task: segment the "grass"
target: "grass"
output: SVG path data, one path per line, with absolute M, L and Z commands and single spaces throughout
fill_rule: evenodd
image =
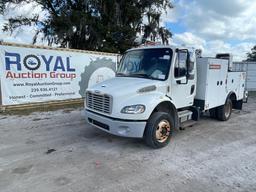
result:
M 75 101 L 77 102 L 65 103 L 56 103 L 46 104 L 48 103 L 42 104 L 38 104 L 26 106 L 22 107 L 22 106 L 11 108 L 7 108 L 5 111 L 1 111 L 0 109 L 0 114 L 5 115 L 18 115 L 22 116 L 29 115 L 34 112 L 43 112 L 54 111 L 62 109 L 64 109 L 63 113 L 70 113 L 72 110 L 80 108 L 83 108 L 83 101 Z M 252 91 L 250 92 L 249 93 L 249 97 L 256 97 L 256 91 Z
M 250 96 L 248 97 L 256 97 L 256 91 L 250 91 L 248 95 Z
M 51 104 L 37 104 L 33 106 L 33 105 L 21 107 L 8 108 L 1 112 L 0 110 L 0 114 L 5 115 L 17 115 L 24 116 L 29 115 L 34 112 L 43 112 L 54 111 L 62 109 L 64 109 L 65 114 L 66 113 L 70 113 L 69 112 L 75 109 L 82 108 L 83 106 L 83 102 L 78 102 L 74 103 L 67 103 L 59 104 L 61 103 Z

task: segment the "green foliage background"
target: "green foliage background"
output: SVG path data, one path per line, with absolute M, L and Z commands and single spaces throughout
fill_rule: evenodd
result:
M 22 5 L 24 3 L 36 3 L 49 13 L 47 17 L 42 20 L 39 19 L 39 13 L 29 17 L 25 15 L 17 15 L 9 18 L 8 22 L 4 26 L 3 30 L 12 32 L 18 28 L 27 25 L 33 25 L 37 26 L 37 31 L 33 39 L 33 43 L 36 43 L 38 39 L 38 34 L 43 33 L 43 40 L 46 40 L 50 46 L 53 44 L 58 44 L 62 47 L 67 47 L 77 49 L 95 50 L 99 51 L 114 52 L 123 52 L 134 45 L 134 41 L 138 32 L 142 31 L 143 39 L 149 39 L 156 42 L 156 37 L 159 36 L 164 44 L 168 44 L 168 38 L 172 36 L 171 32 L 164 27 L 160 25 L 160 16 L 168 9 L 173 7 L 169 0 L 2 0 L 0 3 L 0 10 L 1 14 L 4 14 L 10 4 Z M 145 25 L 142 22 L 144 17 L 149 23 Z
M 256 44 L 251 50 L 251 52 L 247 54 L 247 61 L 256 61 Z

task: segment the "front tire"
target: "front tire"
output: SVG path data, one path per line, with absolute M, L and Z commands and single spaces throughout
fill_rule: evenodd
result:
M 167 113 L 161 112 L 156 112 L 152 114 L 146 126 L 145 132 L 144 135 L 144 140 L 147 145 L 151 147 L 156 149 L 164 147 L 170 142 L 170 140 L 174 126 L 174 122 L 172 117 Z
M 232 111 L 232 102 L 229 98 L 225 101 L 227 102 L 222 106 L 218 107 L 217 114 L 217 116 L 218 120 L 225 121 L 226 121 L 230 118 Z

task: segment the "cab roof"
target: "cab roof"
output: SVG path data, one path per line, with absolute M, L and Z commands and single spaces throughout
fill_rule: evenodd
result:
M 169 48 L 173 50 L 178 49 L 182 49 L 195 50 L 195 48 L 191 47 L 178 46 L 168 45 L 153 45 L 148 46 L 142 46 L 134 48 L 129 49 L 125 52 L 136 50 L 151 49 L 158 49 L 165 48 Z

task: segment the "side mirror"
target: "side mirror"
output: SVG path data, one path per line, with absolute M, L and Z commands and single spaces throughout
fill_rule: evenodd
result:
M 188 78 L 189 77 L 189 73 L 190 63 L 191 63 L 189 51 L 187 51 L 187 55 L 186 66 L 187 71 L 186 72 L 186 77 Z
M 193 75 L 190 75 L 190 72 L 193 70 L 194 66 L 193 67 L 194 63 L 193 56 L 192 58 L 190 57 L 194 55 L 193 54 L 192 52 L 191 55 L 188 49 L 176 49 L 176 51 L 178 55 L 178 62 L 179 60 L 178 69 L 178 77 L 182 77 L 183 78 L 176 80 L 177 84 L 187 84 L 189 79 L 193 79 L 194 78 Z M 180 60 L 180 54 L 183 62 L 181 65 Z M 186 63 L 185 61 L 186 59 Z
M 189 74 L 188 76 L 188 80 L 193 80 L 195 77 L 195 75 L 193 74 Z
M 176 81 L 177 84 L 187 84 L 188 83 L 188 79 L 186 75 L 185 77 L 183 77 Z

